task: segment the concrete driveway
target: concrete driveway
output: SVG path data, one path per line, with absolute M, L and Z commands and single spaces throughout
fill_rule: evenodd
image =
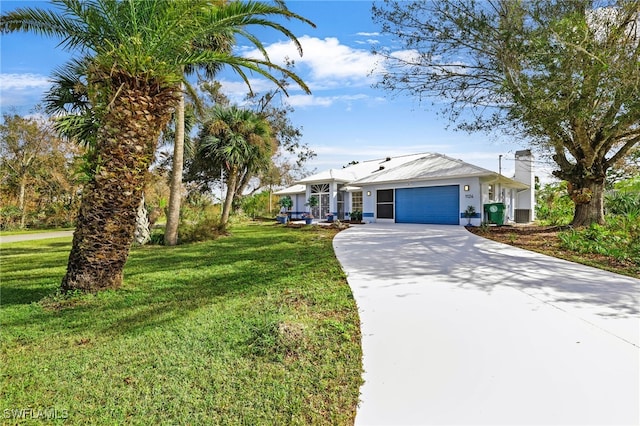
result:
M 334 240 L 336 254 L 345 271 L 360 312 L 362 334 L 364 378 L 356 421 L 357 425 L 481 425 L 539 425 L 640 424 L 640 280 L 625 277 L 515 248 L 478 237 L 457 226 L 382 224 L 369 224 L 352 227 L 338 234 Z

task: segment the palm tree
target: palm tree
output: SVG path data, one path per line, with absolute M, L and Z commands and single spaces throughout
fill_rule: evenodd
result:
M 137 210 L 160 134 L 170 119 L 179 99 L 185 66 L 220 63 L 232 67 L 248 85 L 248 77 L 244 70 L 251 70 L 277 83 L 271 72 L 277 70 L 284 73 L 306 91 L 307 87 L 298 76 L 270 62 L 260 41 L 246 29 L 253 25 L 266 26 L 281 32 L 299 45 L 294 35 L 282 25 L 268 19 L 272 17 L 292 18 L 311 24 L 308 20 L 287 10 L 282 3 L 236 2 L 220 7 L 210 0 L 173 1 L 159 0 L 54 0 L 55 9 L 22 8 L 3 14 L 0 18 L 1 32 L 26 31 L 61 38 L 63 47 L 80 52 L 86 61 L 88 97 L 98 126 L 95 135 L 95 167 L 89 182 L 85 185 L 66 274 L 62 281 L 62 289 L 66 291 L 77 289 L 91 292 L 120 286 L 134 232 Z M 216 34 L 230 36 L 241 35 L 265 54 L 263 59 L 243 58 L 230 53 L 193 44 L 193 40 L 210 37 Z
M 184 162 L 185 127 L 185 100 L 184 93 L 181 94 L 175 114 L 175 131 L 170 188 L 170 192 L 164 240 L 165 245 L 176 245 L 178 241 L 178 230 L 182 190 L 182 178 Z M 233 34 L 213 34 L 209 37 L 193 40 L 194 47 L 203 48 L 225 52 L 230 52 L 234 44 Z M 186 75 L 190 75 L 200 71 L 204 71 L 204 76 L 208 79 L 212 79 L 222 67 L 222 63 L 205 63 L 186 66 L 184 70 Z M 196 107 L 199 107 L 198 97 L 193 95 Z M 224 5 L 227 0 L 218 0 L 219 5 Z
M 268 120 L 255 112 L 234 106 L 230 107 L 223 107 L 215 106 L 212 111 L 211 118 L 205 122 L 197 140 L 198 148 L 197 154 L 200 164 L 205 164 L 209 170 L 224 170 L 227 189 L 222 212 L 221 227 L 226 227 L 234 199 L 242 177 L 248 174 L 253 174 L 268 167 L 272 156 L 277 148 L 277 143 Z

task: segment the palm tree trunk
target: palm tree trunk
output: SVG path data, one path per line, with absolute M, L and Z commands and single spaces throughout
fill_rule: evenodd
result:
M 176 245 L 178 240 L 178 230 L 182 191 L 182 179 L 183 167 L 184 145 L 185 135 L 184 131 L 185 127 L 185 103 L 183 92 L 180 97 L 176 112 L 175 135 L 170 192 L 166 226 L 164 239 L 165 245 L 172 246 Z
M 236 166 L 232 166 L 230 172 L 229 170 L 227 185 L 227 190 L 222 214 L 221 225 L 222 229 L 226 228 L 229 219 L 230 213 L 235 195 L 236 186 L 238 178 L 238 169 Z
M 90 292 L 121 287 L 123 279 L 123 271 L 134 235 L 137 209 L 141 199 L 149 167 L 152 162 L 160 133 L 170 119 L 171 109 L 175 105 L 174 90 L 160 88 L 152 84 L 137 84 L 135 80 L 123 78 L 121 83 L 112 76 L 113 86 L 120 87 L 119 94 L 112 100 L 108 110 L 101 120 L 102 124 L 97 134 L 96 147 L 98 156 L 101 160 L 92 179 L 84 188 L 66 274 L 61 285 L 62 291 L 79 290 Z

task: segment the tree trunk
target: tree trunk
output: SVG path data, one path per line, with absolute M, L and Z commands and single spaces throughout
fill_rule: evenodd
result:
M 229 219 L 230 213 L 235 195 L 235 190 L 237 182 L 238 176 L 238 172 L 237 167 L 232 167 L 228 174 L 227 189 L 225 200 L 223 207 L 222 217 L 221 222 L 221 226 L 223 229 L 226 228 Z
M 178 228 L 179 224 L 182 189 L 183 159 L 184 153 L 185 105 L 184 94 L 181 94 L 178 105 L 176 109 L 176 114 L 174 150 L 172 164 L 172 169 L 169 202 L 164 240 L 166 245 L 171 246 L 176 246 L 178 239 Z
M 149 167 L 153 160 L 159 134 L 171 118 L 171 109 L 175 104 L 175 91 L 152 84 L 138 84 L 135 80 L 124 77 L 119 81 L 117 76 L 109 76 L 112 85 L 119 89 L 101 120 L 96 140 L 97 158 L 101 159 L 91 180 L 84 188 L 66 274 L 61 283 L 62 291 L 79 290 L 90 292 L 121 287 L 123 278 L 123 271 L 134 235 L 137 211 L 142 195 Z
M 588 226 L 592 223 L 604 224 L 604 182 L 598 182 L 591 180 L 578 183 L 570 183 L 568 187 L 570 195 L 575 204 L 574 217 L 572 223 L 574 227 Z
M 20 229 L 24 229 L 26 224 L 26 205 L 25 201 L 26 183 L 26 174 L 20 178 L 19 197 L 19 208 L 21 213 L 20 222 Z

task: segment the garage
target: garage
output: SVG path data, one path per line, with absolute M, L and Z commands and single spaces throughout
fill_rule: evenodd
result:
M 454 225 L 459 225 L 460 221 L 459 196 L 459 185 L 450 185 L 448 186 L 440 186 L 396 189 L 395 194 L 395 221 L 399 223 L 451 224 Z

